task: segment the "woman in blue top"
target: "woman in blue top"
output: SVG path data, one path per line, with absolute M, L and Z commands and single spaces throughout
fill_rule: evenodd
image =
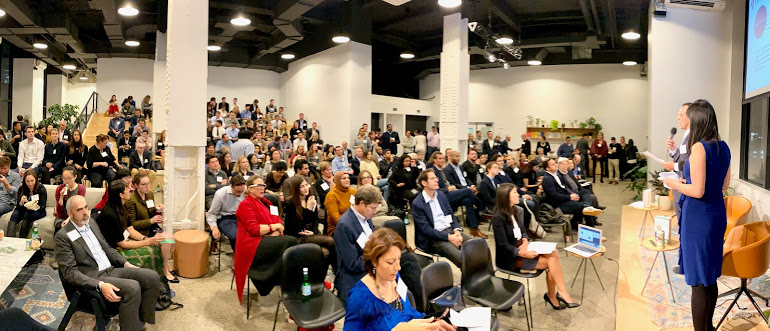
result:
M 406 243 L 393 230 L 386 228 L 380 228 L 372 233 L 365 245 L 363 251 L 363 259 L 367 274 L 350 290 L 346 305 L 346 312 L 344 330 L 366 330 L 371 331 L 384 330 L 455 330 L 455 327 L 439 319 L 428 318 L 424 319 L 424 315 L 413 308 L 404 290 L 401 296 L 397 289 L 400 279 L 398 273 L 400 269 L 400 258 Z
M 666 179 L 664 183 L 682 193 L 679 203 L 682 207 L 680 235 L 681 247 L 679 262 L 681 271 L 685 276 L 686 283 L 692 287 L 692 298 L 691 302 L 694 330 L 714 330 L 712 319 L 718 295 L 716 280 L 721 275 L 723 239 L 726 226 L 726 210 L 722 193 L 728 188 L 730 179 L 730 149 L 718 134 L 717 118 L 711 104 L 705 100 L 696 100 L 687 110 L 686 115 L 690 122 L 690 131 L 687 144 L 687 148 L 690 156 L 683 169 L 684 180 Z

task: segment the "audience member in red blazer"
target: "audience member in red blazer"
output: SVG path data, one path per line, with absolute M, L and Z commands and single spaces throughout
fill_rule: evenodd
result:
M 595 182 L 595 176 L 597 172 L 596 163 L 599 162 L 601 169 L 601 175 L 600 180 L 603 184 L 603 178 L 607 176 L 608 170 L 608 143 L 604 140 L 604 136 L 602 132 L 597 133 L 597 139 L 593 141 L 590 149 L 590 153 L 593 157 L 592 174 L 594 184 Z
M 254 175 L 247 180 L 248 194 L 240 204 L 236 212 L 238 226 L 234 260 L 234 269 L 239 301 L 242 301 L 242 294 L 248 271 L 251 266 L 270 266 L 260 268 L 258 277 L 259 282 L 255 282 L 255 286 L 261 295 L 267 295 L 275 285 L 280 284 L 281 257 L 286 248 L 297 244 L 296 238 L 289 236 L 283 236 L 284 227 L 281 221 L 278 207 L 274 205 L 264 197 L 265 185 L 264 181 L 261 177 Z

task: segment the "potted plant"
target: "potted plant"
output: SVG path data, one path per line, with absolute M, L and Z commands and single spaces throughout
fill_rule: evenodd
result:
M 551 131 L 558 131 L 559 129 L 559 121 L 555 120 L 552 120 L 550 123 L 550 127 Z
M 565 128 L 566 126 L 566 122 L 562 122 L 561 125 L 562 128 Z
M 652 178 L 649 182 L 657 195 L 659 196 L 660 208 L 662 210 L 670 210 L 672 207 L 672 202 L 669 198 L 669 189 L 664 186 L 663 182 L 659 179 L 659 175 L 661 171 L 655 171 L 650 173 Z
M 585 122 L 581 122 L 578 124 L 580 129 L 581 133 L 587 128 L 587 123 Z
M 533 124 L 534 120 L 532 115 L 528 115 L 526 116 L 527 118 L 527 127 L 532 127 L 534 123 Z
M 63 120 L 67 123 L 70 128 L 74 128 L 78 127 L 85 122 L 84 118 L 80 116 L 79 108 L 80 107 L 76 105 L 66 104 L 62 106 L 58 104 L 56 104 L 48 108 L 47 113 L 47 118 L 41 121 L 39 124 L 45 126 L 52 124 L 56 125 L 59 121 Z
M 535 120 L 537 128 L 538 127 L 542 126 L 541 125 L 542 120 L 540 118 L 536 118 Z
M 596 121 L 594 117 L 590 117 L 584 122 L 587 124 L 588 128 L 594 128 L 594 126 L 596 123 Z
M 627 185 L 624 191 L 630 190 L 635 192 L 634 201 L 642 200 L 642 193 L 646 188 L 647 167 L 643 166 L 635 170 L 630 171 L 625 175 L 633 180 Z M 629 173 L 633 171 L 633 174 Z
M 595 123 L 594 126 L 594 128 L 597 133 L 602 131 L 603 126 L 601 124 L 597 123 Z

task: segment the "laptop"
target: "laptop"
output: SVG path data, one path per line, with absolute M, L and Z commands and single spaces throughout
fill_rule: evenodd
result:
M 578 230 L 578 243 L 577 243 L 565 248 L 565 250 L 584 257 L 590 257 L 600 252 L 601 250 L 602 230 L 580 224 Z

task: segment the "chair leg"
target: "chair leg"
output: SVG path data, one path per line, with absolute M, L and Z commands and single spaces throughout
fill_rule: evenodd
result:
M 222 241 L 220 240 L 218 240 L 218 244 L 217 263 L 217 267 L 219 273 L 221 270 L 221 251 Z
M 91 302 L 93 310 L 95 317 L 95 330 L 100 331 L 105 331 L 106 329 L 106 325 L 107 321 L 104 320 L 104 316 L 98 303 L 96 299 L 92 299 Z
M 57 331 L 64 331 L 68 325 L 69 322 L 72 316 L 76 310 L 80 297 L 80 293 L 75 293 L 65 314 L 57 329 L 59 330 Z
M 766 306 L 770 306 L 769 302 L 768 304 L 768 299 L 760 294 L 750 289 L 748 289 L 748 292 L 752 295 L 757 297 L 765 301 Z
M 231 290 L 233 290 L 233 285 L 235 276 L 234 273 L 234 269 L 233 271 L 233 275 L 231 279 L 230 291 Z
M 768 320 L 764 313 L 753 297 L 751 293 L 747 291 L 747 293 L 746 293 L 751 302 L 759 313 L 763 318 L 766 324 L 769 326 Z
M 250 295 L 250 280 L 247 276 L 247 281 L 246 279 L 247 285 L 247 320 L 249 319 L 250 309 L 250 302 L 251 304 Z
M 281 302 L 283 301 L 281 300 L 280 299 L 276 306 L 276 309 L 274 317 L 274 322 L 273 329 L 271 330 L 275 331 L 277 322 L 277 316 Z
M 529 315 L 527 321 L 528 319 L 528 329 L 529 331 L 530 327 L 534 327 L 534 322 L 532 312 L 532 305 L 530 288 L 529 283 L 529 278 L 526 279 L 527 287 L 527 301 L 529 304 Z M 527 315 L 527 308 L 525 304 L 525 315 Z
M 722 317 L 718 323 L 716 327 L 716 330 L 718 330 L 722 323 L 724 321 L 734 305 L 735 305 L 743 292 L 743 283 L 742 285 L 738 292 L 733 301 L 729 306 Z

